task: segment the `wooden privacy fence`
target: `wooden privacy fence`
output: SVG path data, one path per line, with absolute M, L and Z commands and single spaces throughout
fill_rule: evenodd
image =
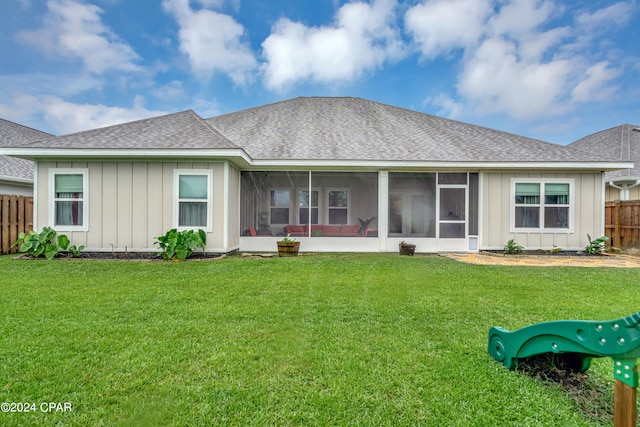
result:
M 640 249 L 640 200 L 629 201 L 607 202 L 605 205 L 605 235 L 609 237 L 611 246 L 622 249 L 628 249 L 633 248 Z
M 27 232 L 33 229 L 33 197 L 9 195 L 0 195 L 0 254 L 17 253 L 18 247 L 10 247 L 18 238 L 19 233 L 23 231 Z

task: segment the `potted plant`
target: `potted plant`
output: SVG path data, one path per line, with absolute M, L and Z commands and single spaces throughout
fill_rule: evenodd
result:
M 400 254 L 403 255 L 414 255 L 416 246 L 415 244 L 411 244 L 407 243 L 403 240 L 399 245 Z
M 298 256 L 300 242 L 296 241 L 295 238 L 291 238 L 290 234 L 287 234 L 282 240 L 277 242 L 278 248 L 278 256 L 283 257 Z

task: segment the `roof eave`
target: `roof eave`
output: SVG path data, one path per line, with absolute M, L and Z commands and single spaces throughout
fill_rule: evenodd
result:
M 342 168 L 383 169 L 420 169 L 483 170 L 511 170 L 516 169 L 539 170 L 554 170 L 558 169 L 571 170 L 597 170 L 603 172 L 630 168 L 634 163 L 628 162 L 500 162 L 474 162 L 468 161 L 464 162 L 452 161 L 410 161 L 360 160 L 278 160 L 274 159 L 264 160 L 259 159 L 252 162 L 250 166 L 253 170 L 268 168 L 329 168 L 333 169 Z
M 254 170 L 268 168 L 284 169 L 289 168 L 326 168 L 335 169 L 339 168 L 372 169 L 412 169 L 433 168 L 457 170 L 510 170 L 514 169 L 543 170 L 563 169 L 568 170 L 589 170 L 610 171 L 633 168 L 634 162 L 616 161 L 563 161 L 557 162 L 531 161 L 441 161 L 381 160 L 363 160 L 347 159 L 343 160 L 327 159 L 252 159 L 242 148 L 200 149 L 86 149 L 64 148 L 42 148 L 6 147 L 0 149 L 0 155 L 7 155 L 30 160 L 45 159 L 73 159 L 84 158 L 130 160 L 144 159 L 148 160 L 183 159 L 206 159 L 217 158 L 230 161 L 239 167 Z
M 84 158 L 126 160 L 151 159 L 157 160 L 174 159 L 205 159 L 218 158 L 222 160 L 228 160 L 240 167 L 247 167 L 251 162 L 251 157 L 241 148 L 205 149 L 90 149 L 58 148 L 21 148 L 0 148 L 0 155 L 6 155 L 29 160 L 52 159 L 73 159 Z
M 33 185 L 34 181 L 33 179 L 14 177 L 12 176 L 0 175 L 0 182 L 9 182 L 14 184 L 23 185 Z

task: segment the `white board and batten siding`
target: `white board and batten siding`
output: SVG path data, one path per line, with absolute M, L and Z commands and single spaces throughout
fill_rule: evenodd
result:
M 211 230 L 207 233 L 207 250 L 211 252 L 227 252 L 238 246 L 238 236 L 229 236 L 228 225 L 236 223 L 238 201 L 239 173 L 237 169 L 225 162 L 121 162 L 106 161 L 102 162 L 39 162 L 37 193 L 40 201 L 37 207 L 37 227 L 52 226 L 53 218 L 49 218 L 49 169 L 88 169 L 88 231 L 60 231 L 69 236 L 73 244 L 85 246 L 86 250 L 101 251 L 148 251 L 159 249 L 153 244 L 156 238 L 174 227 L 174 170 L 212 170 Z M 230 209 L 224 205 L 230 204 Z
M 482 249 L 502 249 L 509 239 L 513 239 L 528 250 L 542 249 L 549 250 L 555 247 L 567 250 L 583 250 L 588 244 L 587 234 L 596 237 L 604 235 L 604 178 L 603 173 L 567 171 L 560 171 L 553 173 L 496 172 L 483 172 L 483 187 L 481 193 L 483 210 L 481 222 Z M 514 231 L 511 226 L 511 215 L 513 215 L 512 186 L 513 178 L 552 179 L 567 179 L 573 181 L 572 212 L 573 223 L 568 231 L 553 232 L 549 231 Z

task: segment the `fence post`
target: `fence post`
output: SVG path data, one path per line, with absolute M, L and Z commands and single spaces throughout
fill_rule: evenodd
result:
M 614 210 L 612 216 L 613 224 L 614 228 L 611 245 L 617 247 L 622 248 L 623 244 L 621 234 L 621 215 L 620 200 L 615 200 Z
M 0 195 L 0 253 L 4 254 L 8 252 L 10 246 L 9 239 L 9 225 L 10 221 L 9 210 L 9 196 Z

